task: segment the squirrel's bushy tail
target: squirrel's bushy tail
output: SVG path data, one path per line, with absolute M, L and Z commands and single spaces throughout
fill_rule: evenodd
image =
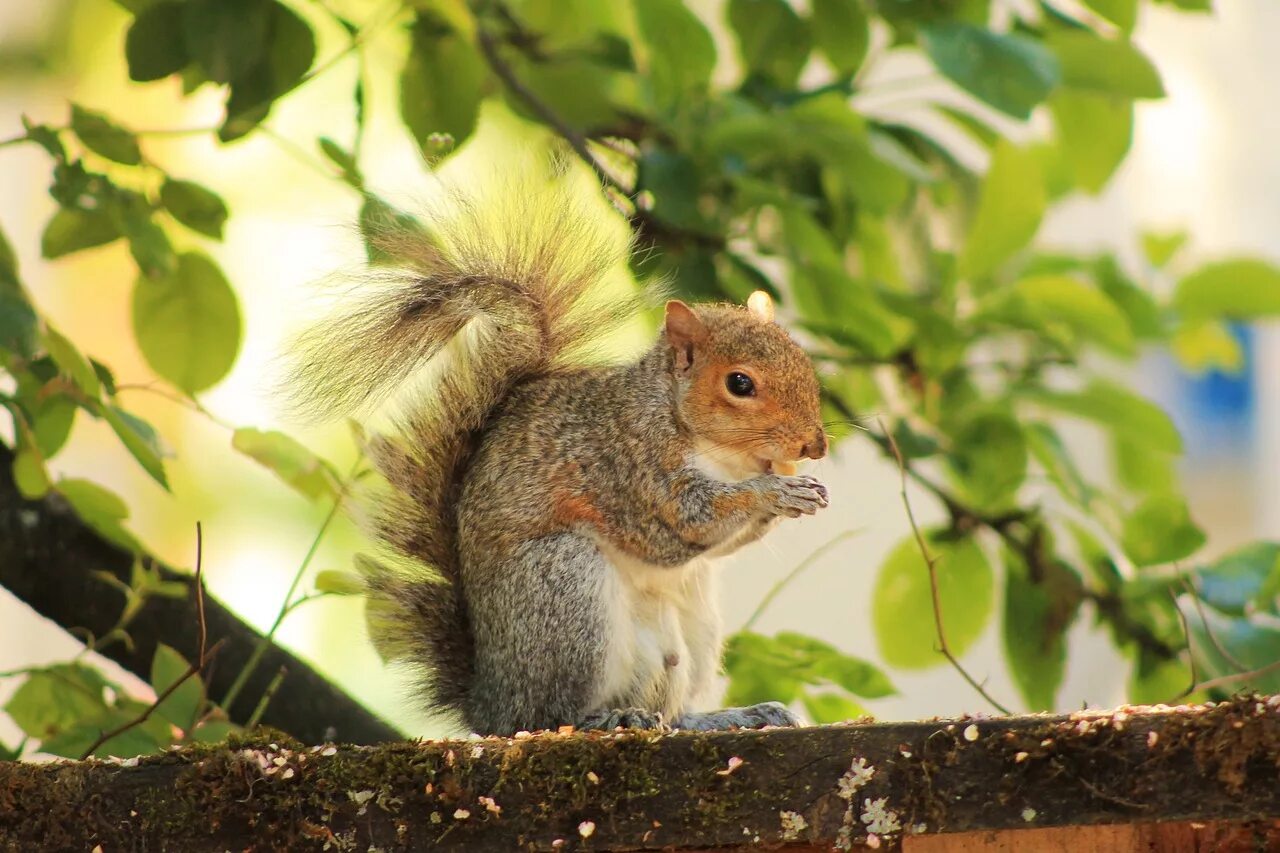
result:
M 392 429 L 370 440 L 368 452 L 390 489 L 376 495 L 367 511 L 384 553 L 357 561 L 366 582 L 370 633 L 382 656 L 413 665 L 431 707 L 460 711 L 472 676 L 472 648 L 465 604 L 458 590 L 456 510 L 467 462 L 487 419 L 514 386 L 532 378 L 581 365 L 606 333 L 633 318 L 649 297 L 622 286 L 620 296 L 600 293 L 607 274 L 626 258 L 630 246 L 617 221 L 572 192 L 563 179 L 553 187 L 509 189 L 494 199 L 454 192 L 416 228 L 391 219 L 368 238 L 376 254 L 389 259 L 343 294 L 334 317 L 300 337 L 291 385 L 295 408 L 312 415 L 337 416 L 392 399 Z

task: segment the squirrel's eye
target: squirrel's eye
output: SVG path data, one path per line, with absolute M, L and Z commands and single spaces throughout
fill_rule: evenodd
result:
M 731 372 L 726 379 L 726 386 L 730 393 L 739 397 L 748 397 L 755 395 L 755 385 L 752 379 L 744 373 L 738 372 Z

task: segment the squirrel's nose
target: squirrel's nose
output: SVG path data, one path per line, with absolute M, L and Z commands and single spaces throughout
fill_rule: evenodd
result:
M 801 456 L 817 460 L 822 458 L 826 455 L 827 449 L 827 439 L 824 431 L 820 428 L 816 433 L 813 439 L 803 445 L 800 452 Z

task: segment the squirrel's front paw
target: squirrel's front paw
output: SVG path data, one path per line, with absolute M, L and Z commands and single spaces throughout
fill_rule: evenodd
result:
M 791 476 L 767 475 L 760 479 L 767 480 L 767 492 L 773 503 L 775 514 L 796 517 L 803 514 L 812 515 L 819 509 L 828 507 L 829 499 L 827 488 L 816 478 L 806 475 Z

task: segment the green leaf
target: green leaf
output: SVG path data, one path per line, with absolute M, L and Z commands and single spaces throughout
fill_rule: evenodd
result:
M 879 571 L 871 603 L 871 611 L 877 644 L 882 658 L 891 666 L 903 669 L 922 669 L 946 663 L 938 649 L 928 568 L 914 538 L 908 535 L 890 554 Z M 993 572 L 985 556 L 972 539 L 943 540 L 935 533 L 927 537 L 931 554 L 935 557 L 940 606 L 947 640 L 952 653 L 959 657 L 976 641 L 991 617 L 993 601 Z
M 1206 541 L 1205 533 L 1192 522 L 1185 500 L 1177 496 L 1168 494 L 1150 496 L 1125 519 L 1121 539 L 1126 554 L 1139 566 L 1147 566 L 1179 560 L 1189 556 L 1199 549 Z
M 1092 268 L 1096 282 L 1101 288 L 1126 314 L 1130 326 L 1136 337 L 1163 341 L 1167 335 L 1163 314 L 1149 288 L 1137 285 L 1121 268 L 1113 255 L 1105 255 L 1093 261 Z
M 1007 141 L 1001 141 L 994 150 L 990 167 L 984 179 L 977 211 L 968 233 L 959 262 L 959 274 L 964 277 L 980 277 L 990 273 L 1017 251 L 1029 243 L 1038 229 L 1046 205 L 1041 168 L 1033 151 L 1019 148 Z
M 14 482 L 21 496 L 28 500 L 36 500 L 45 496 L 51 488 L 52 483 L 44 464 L 44 459 L 37 448 L 32 442 L 24 440 L 18 448 L 11 469 Z
M 322 570 L 316 574 L 314 585 L 316 590 L 323 593 L 339 595 L 363 595 L 367 590 L 367 586 L 359 575 L 349 572 L 337 570 Z
M 139 418 L 115 406 L 109 405 L 102 408 L 102 415 L 125 447 L 151 477 L 167 490 L 168 485 L 162 459 L 157 433 L 151 425 Z
M 21 758 L 25 750 L 28 739 L 24 738 L 14 747 L 9 747 L 0 741 L 0 761 L 15 762 Z
M 1090 91 L 1129 99 L 1140 98 L 1162 99 L 1166 94 L 1159 73 L 1150 60 L 1128 41 L 1103 39 L 1087 29 L 1056 32 L 1046 42 L 1057 58 L 1061 70 L 1062 84 L 1072 89 Z
M 219 196 L 202 185 L 188 181 L 166 178 L 160 192 L 161 203 L 179 222 L 195 231 L 218 240 L 222 240 L 224 225 L 229 212 Z
M 16 255 L 8 239 L 0 228 L 0 295 L 15 294 L 21 294 L 21 289 L 18 271 L 18 265 Z
M 937 112 L 945 116 L 984 148 L 990 149 L 1002 138 L 1001 134 L 992 128 L 989 121 L 957 108 L 945 105 L 935 105 Z
M 90 358 L 90 363 L 102 386 L 108 395 L 114 396 L 117 392 L 117 388 L 114 377 L 109 368 L 94 359 Z
M 648 214 L 659 220 L 684 229 L 705 229 L 706 225 L 698 210 L 699 172 L 697 165 L 691 157 L 660 147 L 643 153 L 639 161 L 639 186 L 651 194 L 652 202 Z
M 108 159 L 127 165 L 139 165 L 142 159 L 136 136 L 109 120 L 105 115 L 85 109 L 73 103 L 71 110 L 71 127 L 84 145 L 93 152 Z
M 812 38 L 809 27 L 786 0 L 728 0 L 728 20 L 737 39 L 740 53 L 744 63 L 751 75 L 759 77 L 780 89 L 793 86 L 808 58 L 812 42 Z
M 1093 499 L 1096 492 L 1085 479 L 1056 431 L 1046 423 L 1033 422 L 1026 425 L 1024 433 L 1029 451 L 1061 494 L 1078 506 L 1087 508 Z
M 235 293 L 215 263 L 202 253 L 189 252 L 179 256 L 176 273 L 157 280 L 139 279 L 134 288 L 132 314 L 134 332 L 144 357 L 155 372 L 189 394 L 195 394 L 216 384 L 228 373 L 235 361 L 241 342 L 241 318 Z
M 138 720 L 147 707 L 135 701 L 123 699 L 114 707 L 108 708 L 60 733 L 41 744 L 40 751 L 77 760 L 104 732 L 116 729 Z M 160 717 L 153 716 L 138 725 L 134 725 L 97 747 L 93 753 L 94 758 L 129 757 L 151 753 L 171 743 L 169 724 Z
M 317 142 L 321 150 L 327 158 L 342 170 L 343 180 L 355 188 L 360 190 L 363 186 L 363 178 L 354 154 L 341 146 L 330 137 L 320 137 Z
M 44 258 L 52 260 L 81 250 L 106 244 L 120 238 L 121 232 L 115 220 L 108 211 L 98 208 L 60 208 L 47 223 L 41 238 L 41 251 Z
M 820 683 L 824 680 L 841 687 L 855 695 L 871 699 L 892 695 L 896 692 L 887 676 L 875 665 L 865 660 L 844 654 L 829 644 L 795 632 L 783 631 L 774 637 L 779 646 L 792 654 L 805 673 L 807 683 Z
M 807 692 L 801 696 L 802 704 L 813 723 L 821 725 L 855 720 L 869 715 L 864 707 L 850 699 L 837 693 L 815 693 Z
M 1238 373 L 1244 365 L 1244 354 L 1239 342 L 1223 322 L 1209 320 L 1184 324 L 1178 327 L 1170 343 L 1172 352 L 1186 369 L 1194 373 L 1201 373 L 1213 369 L 1229 373 Z
M 1016 118 L 1028 120 L 1032 108 L 1044 100 L 1059 80 L 1060 72 L 1055 56 L 1040 43 L 1019 35 L 999 34 L 982 27 L 963 23 L 945 22 L 927 25 L 920 30 L 922 47 L 941 73 L 981 100 Z
M 1147 661 L 1145 655 L 1140 655 L 1131 671 L 1127 687 L 1127 697 L 1129 702 L 1137 704 L 1148 704 L 1167 703 L 1184 692 L 1192 680 L 1192 673 L 1188 664 L 1180 658 Z M 1195 696 L 1189 696 L 1180 701 L 1196 701 Z
M 568 50 L 569 54 L 588 59 L 604 67 L 619 71 L 634 72 L 637 68 L 630 40 L 615 33 L 597 32 L 588 41 Z
M 422 225 L 415 217 L 395 207 L 376 195 L 367 194 L 359 213 L 358 222 L 361 234 L 364 239 L 368 259 L 371 264 L 396 262 L 387 252 L 387 245 L 396 246 L 399 242 L 399 238 L 406 234 L 415 234 L 425 237 Z
M 167 699 L 158 706 L 155 713 L 184 732 L 192 730 L 205 702 L 203 683 L 197 673 L 182 682 Z M 150 681 L 157 697 L 167 690 L 188 672 L 190 666 L 180 653 L 163 643 L 158 643 L 152 661 Z
M 1136 22 L 1138 6 L 1138 0 L 1084 0 L 1085 5 L 1115 24 L 1125 33 L 1131 32 Z
M 1253 259 L 1241 259 L 1208 264 L 1178 282 L 1173 298 L 1173 307 L 1187 319 L 1217 318 L 1245 320 L 1280 315 L 1280 269 L 1264 261 Z
M 126 35 L 125 54 L 131 79 L 138 82 L 158 80 L 183 69 L 191 60 L 183 34 L 183 17 L 185 2 L 158 2 L 139 12 Z
M 1266 667 L 1280 659 L 1280 631 L 1274 627 L 1274 619 L 1267 623 L 1247 618 L 1232 618 L 1207 606 L 1201 619 L 1199 611 L 1188 609 L 1188 624 L 1190 629 L 1192 651 L 1199 666 L 1201 679 L 1242 672 L 1236 661 L 1243 665 L 1245 672 Z M 1257 692 L 1267 694 L 1280 693 L 1280 672 L 1272 669 L 1261 675 L 1233 683 L 1226 689 L 1230 692 Z M 1226 658 L 1218 650 L 1220 644 L 1232 658 Z
M 860 0 L 812 0 L 812 29 L 816 45 L 840 75 L 849 76 L 857 72 L 866 56 L 870 41 L 870 32 L 867 14 Z
M 1190 12 L 1213 12 L 1213 0 L 1156 0 L 1156 2 L 1174 6 L 1180 10 Z
M 1027 446 L 1022 430 L 1010 415 L 999 411 L 987 411 L 968 419 L 954 432 L 952 450 L 948 460 L 952 470 L 959 481 L 964 497 L 979 509 L 985 511 L 997 511 L 1009 508 L 1025 478 L 1027 465 Z
M 129 241 L 131 254 L 143 275 L 156 278 L 171 274 L 176 265 L 175 255 L 167 235 L 153 217 L 154 211 L 145 197 L 132 192 L 120 194 L 116 199 L 113 212 L 117 225 Z
M 1130 150 L 1133 133 L 1133 105 L 1129 101 L 1105 95 L 1067 90 L 1054 93 L 1049 102 L 1058 134 L 1060 152 L 1071 169 L 1075 184 L 1091 194 L 1097 194 L 1104 188 Z
M 783 632 L 771 638 L 744 630 L 730 637 L 726 647 L 725 664 L 730 681 L 726 702 L 737 705 L 768 701 L 790 702 L 798 698 L 804 685 L 825 686 L 837 685 L 857 695 L 873 698 L 889 695 L 895 692 L 887 677 L 873 664 L 845 654 L 824 642 L 794 632 Z
M 1177 455 L 1160 449 L 1153 449 L 1144 441 L 1131 435 L 1113 434 L 1111 445 L 1112 456 L 1119 483 L 1131 491 L 1140 494 L 1165 493 L 1175 491 L 1178 484 L 1175 466 Z
M 70 503 L 82 520 L 105 538 L 127 550 L 138 551 L 139 547 L 135 538 L 121 524 L 129 515 L 127 506 L 119 496 L 99 485 L 80 479 L 62 479 L 57 484 L 57 491 Z
M 1067 630 L 1075 619 L 1081 600 L 1079 579 L 1072 573 L 1054 563 L 1051 576 L 1034 583 L 1025 576 L 1025 567 L 1010 565 L 1007 572 L 1004 602 L 1003 645 L 1010 672 L 1029 710 L 1048 711 L 1055 709 L 1057 692 L 1063 680 L 1067 658 Z
M 68 376 L 77 387 L 88 397 L 95 398 L 100 394 L 100 383 L 96 373 L 87 358 L 64 336 L 51 326 L 46 324 L 43 338 L 46 350 L 61 372 Z
M 212 82 L 225 84 L 244 79 L 258 70 L 267 52 L 271 33 L 271 13 L 275 3 L 262 0 L 186 0 L 182 4 L 182 30 L 186 52 L 199 66 L 205 77 Z
M 1280 558 L 1280 544 L 1272 542 L 1258 542 L 1241 547 L 1194 571 L 1200 598 L 1216 609 L 1230 615 L 1244 615 L 1249 604 L 1255 601 L 1273 577 Z
M 1161 232 L 1148 231 L 1142 234 L 1141 241 L 1144 254 L 1151 265 L 1157 269 L 1165 267 L 1188 241 L 1188 235 L 1185 231 Z
M 1101 380 L 1097 380 L 1079 392 L 1030 391 L 1026 394 L 1028 399 L 1063 412 L 1094 421 L 1120 435 L 1145 444 L 1152 449 L 1175 454 L 1182 452 L 1181 437 L 1169 417 L 1160 407 L 1117 384 Z
M 77 407 L 74 401 L 64 395 L 52 395 L 32 405 L 32 431 L 41 455 L 45 460 L 55 455 L 66 442 L 73 425 Z
M 708 85 L 716 59 L 716 49 L 712 37 L 700 20 L 682 0 L 647 0 L 633 6 L 641 35 L 648 47 L 648 73 L 645 78 L 652 87 L 655 105 L 661 110 L 671 110 L 689 94 L 704 91 Z
M 201 722 L 188 736 L 186 741 L 196 743 L 218 743 L 225 742 L 230 735 L 241 730 L 237 726 L 224 719 L 214 719 Z
M 1259 611 L 1272 614 L 1280 614 L 1280 554 L 1278 554 L 1269 572 L 1253 598 L 1252 605 Z
M 275 100 L 289 91 L 303 79 L 314 61 L 316 50 L 314 33 L 309 25 L 290 9 L 273 0 L 252 0 L 265 10 L 268 18 L 266 40 L 267 50 L 249 70 L 233 81 L 226 107 L 226 119 L 218 133 L 220 141 L 227 142 L 239 138 L 253 129 L 267 116 Z M 226 3 L 226 10 L 234 11 L 237 3 Z M 220 5 L 223 0 L 211 0 Z
M 1010 292 L 1022 300 L 1022 306 L 1039 322 L 1046 325 L 1061 324 L 1066 326 L 1078 337 L 1094 341 L 1112 351 L 1122 354 L 1131 354 L 1134 349 L 1133 335 L 1126 316 L 1104 293 L 1075 277 L 1062 274 L 1043 274 L 1020 279 Z
M 326 462 L 291 437 L 277 431 L 265 431 L 247 427 L 237 429 L 233 435 L 232 446 L 238 451 L 271 470 L 286 483 L 311 500 L 336 495 L 338 478 Z
M 794 660 L 772 638 L 746 631 L 730 635 L 725 646 L 724 665 L 729 681 L 725 702 L 730 705 L 748 705 L 766 701 L 792 702 L 800 693 L 804 682 L 794 667 Z
M 6 703 L 5 710 L 14 722 L 26 735 L 43 741 L 82 721 L 101 713 L 107 708 L 104 698 L 105 680 L 95 671 L 82 664 L 59 664 L 31 672 Z
M 489 67 L 472 41 L 429 13 L 423 11 L 414 25 L 411 52 L 401 73 L 400 111 L 402 118 L 420 145 L 425 145 L 431 134 L 449 134 L 458 144 L 470 137 L 476 126 L 480 103 L 488 86 Z
M 819 265 L 793 266 L 791 279 L 792 291 L 804 317 L 802 325 L 843 345 L 876 357 L 885 357 L 895 349 L 900 337 L 894 327 L 901 327 L 900 321 L 884 307 L 872 289 L 837 268 Z
M 38 343 L 38 318 L 30 304 L 22 294 L 0 291 L 0 349 L 7 350 L 25 357 L 30 357 L 34 352 Z

